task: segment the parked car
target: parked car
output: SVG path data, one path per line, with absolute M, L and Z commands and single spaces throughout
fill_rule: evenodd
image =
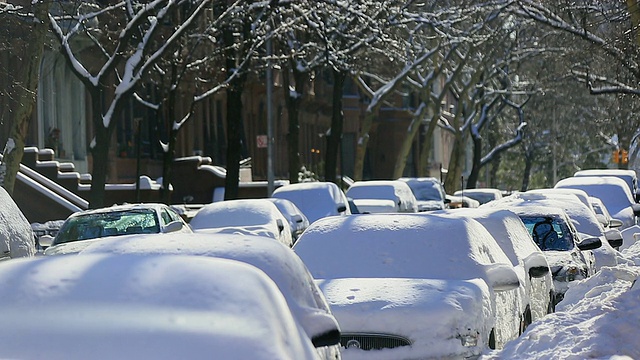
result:
M 604 204 L 599 198 L 590 196 L 589 200 L 596 214 L 603 224 L 606 224 L 605 227 L 606 228 L 612 229 L 621 227 L 623 224 L 621 220 L 613 218 Z
M 87 245 L 85 241 L 110 236 L 119 236 L 151 233 L 155 234 L 177 232 L 192 232 L 188 224 L 171 208 L 165 204 L 148 203 L 144 204 L 135 204 L 119 205 L 74 213 L 67 218 L 57 233 L 55 237 L 45 235 L 39 238 L 40 245 L 45 248 L 45 255 L 50 255 L 60 251 L 77 251 L 72 249 L 79 249 Z
M 502 194 L 501 190 L 493 188 L 476 188 L 472 189 L 468 189 L 460 190 L 454 192 L 454 196 L 465 196 L 473 199 L 478 201 L 480 205 L 484 204 L 491 201 L 497 200 L 502 198 Z
M 416 198 L 419 212 L 445 209 L 449 201 L 447 200 L 445 191 L 441 181 L 433 177 L 405 177 L 397 179 L 407 183 Z
M 417 212 L 418 208 L 416 199 L 410 187 L 406 182 L 397 180 L 372 180 L 370 181 L 356 181 L 346 192 L 347 197 L 352 198 L 354 202 L 360 211 L 372 213 L 377 212 Z
M 610 212 L 613 217 L 622 221 L 623 223 L 622 229 L 635 225 L 637 221 L 636 217 L 640 215 L 640 204 L 636 203 L 627 184 L 621 178 L 606 176 L 580 176 L 578 177 L 573 177 L 560 180 L 555 186 L 555 188 L 571 188 L 583 190 L 591 196 L 600 198 Z
M 282 293 L 268 276 L 253 266 L 233 260 L 190 256 L 93 254 L 81 256 L 63 256 L 13 260 L 0 264 L 0 315 L 3 320 L 0 336 L 3 340 L 0 357 L 10 359 L 201 359 L 214 357 L 228 359 L 317 359 L 313 345 L 293 316 Z
M 533 189 L 526 192 L 529 193 L 545 194 L 551 198 L 555 195 L 574 195 L 586 206 L 595 213 L 598 220 L 604 227 L 608 226 L 608 221 L 603 217 L 599 216 L 594 207 L 589 195 L 584 191 L 579 189 L 567 188 L 542 188 L 538 189 Z
M 305 215 L 311 224 L 321 218 L 329 216 L 346 215 L 352 214 L 349 207 L 347 198 L 342 190 L 336 184 L 329 182 L 302 182 L 304 183 L 291 184 L 282 186 L 274 190 L 272 197 L 286 199 L 294 203 Z
M 640 189 L 638 186 L 637 175 L 635 170 L 627 169 L 588 169 L 584 170 L 581 170 L 574 173 L 573 177 L 592 176 L 611 176 L 619 178 L 625 181 L 633 197 L 636 202 L 640 201 Z
M 589 251 L 590 257 L 594 257 L 596 271 L 605 266 L 616 266 L 618 263 L 618 255 L 614 247 L 619 246 L 622 241 L 622 235 L 617 229 L 606 230 L 598 220 L 593 210 L 584 205 L 575 195 L 565 194 L 547 194 L 529 193 L 527 192 L 514 195 L 484 206 L 495 205 L 511 209 L 511 206 L 545 206 L 559 208 L 564 210 L 577 231 L 578 237 L 578 242 L 581 247 L 586 247 L 592 243 L 594 244 L 593 251 Z
M 533 322 L 554 311 L 555 292 L 553 284 L 552 273 L 546 258 L 519 217 L 514 213 L 505 209 L 500 209 L 482 207 L 478 209 L 449 210 L 448 214 L 452 216 L 467 216 L 479 222 L 487 229 L 510 260 L 524 287 L 525 293 L 520 298 L 525 302 L 520 305 L 524 310 L 521 322 L 521 333 Z
M 94 243 L 80 252 L 80 255 L 100 253 L 127 254 L 170 254 L 213 257 L 240 261 L 256 267 L 268 275 L 275 283 L 284 296 L 294 317 L 303 328 L 315 347 L 320 359 L 327 360 L 340 359 L 340 333 L 337 321 L 334 317 L 324 296 L 317 286 L 303 262 L 288 246 L 259 236 L 220 233 L 214 234 L 195 233 L 193 234 L 177 234 L 160 238 L 151 236 L 139 236 L 135 238 L 113 238 Z M 230 273 L 230 278 L 236 276 Z
M 278 209 L 275 204 L 268 200 L 264 199 L 239 199 L 237 200 L 229 200 L 207 204 L 194 216 L 190 223 L 192 229 L 196 232 L 206 232 L 210 233 L 217 232 L 238 233 L 253 234 L 260 235 L 274 239 L 288 246 L 293 246 L 293 238 L 288 220 L 284 216 Z
M 466 196 L 455 195 L 451 195 L 447 194 L 446 197 L 448 201 L 449 208 L 476 208 L 480 206 L 479 201 Z
M 521 312 L 518 306 L 521 284 L 508 258 L 483 226 L 471 219 L 421 213 L 417 214 L 375 214 L 325 218 L 311 225 L 300 238 L 293 249 L 301 257 L 322 289 L 341 327 L 342 335 L 343 357 L 403 359 L 414 358 L 456 358 L 477 356 L 488 347 L 495 347 L 517 336 Z
M 596 270 L 594 257 L 591 251 L 598 245 L 598 241 L 581 244 L 577 231 L 566 213 L 560 208 L 548 206 L 540 206 L 524 203 L 519 203 L 507 208 L 519 216 L 535 242 L 544 253 L 550 266 L 553 275 L 555 294 L 554 305 L 561 301 L 571 282 L 587 278 L 595 274 Z
M 304 231 L 309 225 L 309 221 L 302 211 L 292 202 L 286 199 L 272 198 L 266 198 L 275 204 L 278 209 L 285 217 L 290 227 L 294 242 Z
M 34 234 L 31 226 L 21 211 L 11 197 L 1 185 L 0 187 L 0 260 L 5 260 L 13 258 L 28 257 L 34 256 L 36 252 Z

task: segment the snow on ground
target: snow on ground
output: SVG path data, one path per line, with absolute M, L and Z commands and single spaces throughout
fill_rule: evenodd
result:
M 532 324 L 522 336 L 510 342 L 500 351 L 487 352 L 481 359 L 614 359 L 640 359 L 640 344 L 637 340 L 640 327 L 640 280 L 640 244 L 636 243 L 621 254 L 631 261 L 614 267 L 604 267 L 597 274 L 570 287 L 563 301 L 558 304 L 555 312 Z

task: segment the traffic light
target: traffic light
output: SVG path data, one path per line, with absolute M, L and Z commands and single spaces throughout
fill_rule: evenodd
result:
M 612 162 L 616 164 L 628 164 L 628 151 L 623 149 L 617 149 L 613 151 L 612 156 Z
M 612 157 L 612 162 L 616 164 L 620 163 L 620 159 L 621 151 L 619 149 L 615 149 L 613 152 Z
M 628 164 L 628 151 L 623 149 L 619 151 L 621 152 L 620 160 L 622 164 Z

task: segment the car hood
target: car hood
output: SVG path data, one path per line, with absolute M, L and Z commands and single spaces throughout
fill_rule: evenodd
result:
M 117 239 L 133 238 L 141 236 L 140 234 L 132 234 L 128 235 L 124 235 L 104 237 L 97 238 L 85 240 L 81 240 L 70 242 L 63 243 L 48 247 L 44 252 L 44 255 L 48 256 L 51 255 L 62 255 L 75 254 L 79 253 L 93 244 L 100 242 L 107 239 L 119 238 Z
M 378 278 L 349 278 L 344 279 L 317 280 L 317 282 L 327 299 L 343 333 L 363 333 L 386 334 L 404 337 L 412 342 L 412 346 L 392 349 L 400 357 L 405 357 L 404 352 L 410 352 L 412 357 L 444 357 L 463 354 L 467 356 L 481 352 L 483 340 L 494 326 L 485 319 L 493 319 L 489 288 L 482 279 L 464 280 L 449 280 Z M 478 333 L 482 336 L 478 343 L 479 347 L 465 348 L 457 336 Z

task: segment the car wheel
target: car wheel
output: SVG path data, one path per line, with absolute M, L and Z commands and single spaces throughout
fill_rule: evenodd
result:
M 555 312 L 556 297 L 553 291 L 550 292 L 550 297 L 548 305 L 547 314 L 550 314 Z
M 519 335 L 522 335 L 526 329 L 532 322 L 532 318 L 531 311 L 529 306 L 527 306 L 527 307 L 524 313 L 523 313 L 520 325 Z
M 496 348 L 495 333 L 495 329 L 492 329 L 490 334 L 489 336 L 489 340 L 488 345 L 490 349 L 495 350 Z

